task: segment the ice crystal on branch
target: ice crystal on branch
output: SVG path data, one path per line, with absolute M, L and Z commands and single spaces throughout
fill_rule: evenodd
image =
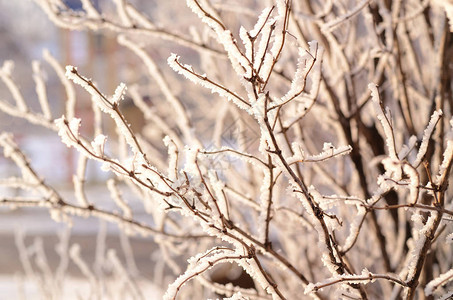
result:
M 28 71 L 6 59 L 0 69 L 1 94 L 0 110 L 13 118 L 21 118 L 36 128 L 43 127 L 74 151 L 43 141 L 39 151 L 30 147 L 28 127 L 8 127 L 19 134 L 1 133 L 1 205 L 20 214 L 23 207 L 45 210 L 53 220 L 73 225 L 77 234 L 78 218 L 96 219 L 116 225 L 108 230 L 109 239 L 118 232 L 118 247 L 110 249 L 105 225 L 89 227 L 90 234 L 98 230 L 95 259 L 88 257 L 90 244 L 80 243 L 60 247 L 61 263 L 55 275 L 38 243 L 30 246 L 17 242 L 27 279 L 38 283 L 46 298 L 60 298 L 69 260 L 75 264 L 90 287 L 88 298 L 132 298 L 198 299 L 226 297 L 230 299 L 329 299 L 333 298 L 370 299 L 374 297 L 414 299 L 422 293 L 446 299 L 451 281 L 451 241 L 453 141 L 451 52 L 450 5 L 436 1 L 241 1 L 188 0 L 180 3 L 119 0 L 82 1 L 77 9 L 61 0 L 35 0 L 51 21 L 67 31 L 65 38 L 91 54 L 79 60 L 79 56 L 43 51 L 43 61 L 33 60 Z M 95 49 L 85 49 L 69 30 L 79 30 L 77 37 L 96 33 Z M 69 60 L 66 69 L 57 60 L 58 56 Z M 147 294 L 158 287 L 162 290 L 159 296 Z M 152 262 L 140 259 L 141 255 L 152 258 Z

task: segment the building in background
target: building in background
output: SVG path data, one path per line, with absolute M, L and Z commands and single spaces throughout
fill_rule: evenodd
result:
M 139 80 L 139 72 L 133 72 L 135 67 L 132 53 L 118 45 L 116 38 L 112 35 L 81 31 L 71 31 L 56 27 L 34 1 L 14 1 L 0 0 L 0 41 L 0 64 L 8 60 L 16 61 L 13 77 L 20 85 L 21 93 L 33 109 L 40 111 L 32 75 L 31 61 L 36 60 L 42 61 L 42 52 L 46 48 L 63 65 L 72 65 L 77 66 L 80 72 L 86 76 L 92 78 L 104 93 L 112 94 L 120 81 L 132 82 Z M 47 130 L 36 126 L 29 126 L 28 122 L 17 118 L 12 118 L 0 111 L 0 130 L 14 133 L 17 141 L 30 157 L 37 171 L 51 181 L 59 181 L 63 178 L 65 183 L 71 182 L 77 154 L 73 151 L 68 151 L 58 138 Z M 64 110 L 64 89 L 50 67 L 43 61 L 42 67 L 47 76 L 47 93 L 54 117 L 59 117 Z M 80 129 L 91 128 L 92 116 L 91 101 L 87 93 L 76 87 L 77 99 L 76 116 L 82 118 L 86 126 Z M 95 181 L 99 179 L 104 179 L 106 175 L 96 167 L 88 169 L 88 176 Z M 109 1 L 96 0 L 92 1 L 100 11 L 113 9 Z M 134 119 L 142 119 L 142 114 L 127 105 L 124 112 Z M 81 1 L 76 0 L 66 0 L 65 2 L 71 9 L 78 10 L 82 9 Z M 11 95 L 4 85 L 0 82 L 0 97 L 13 101 Z M 8 168 L 8 161 L 0 156 L 0 170 Z M 152 2 L 142 1 L 140 8 L 153 7 Z M 57 169 L 53 165 L 55 161 L 66 161 Z M 52 153 L 54 159 L 49 159 L 46 153 Z M 113 131 L 108 128 L 103 128 L 108 132 Z

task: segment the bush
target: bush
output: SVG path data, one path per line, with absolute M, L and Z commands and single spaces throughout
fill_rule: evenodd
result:
M 0 101 L 1 111 L 55 132 L 64 144 L 80 153 L 73 178 L 74 199 L 67 197 L 41 177 L 8 133 L 1 134 L 0 141 L 5 156 L 15 162 L 22 176 L 3 179 L 2 184 L 17 190 L 15 195 L 1 198 L 2 206 L 46 208 L 54 220 L 69 223 L 73 217 L 99 218 L 116 224 L 125 234 L 150 239 L 157 244 L 156 254 L 172 275 L 164 299 L 197 299 L 219 295 L 233 299 L 432 299 L 435 294 L 445 300 L 453 294 L 452 226 L 453 207 L 450 171 L 453 161 L 453 105 L 451 60 L 453 43 L 447 17 L 452 5 L 427 1 L 281 1 L 227 1 L 187 0 L 188 12 L 179 2 L 153 1 L 151 18 L 125 0 L 95 5 L 89 0 L 82 1 L 83 9 L 76 11 L 59 1 L 35 0 L 57 26 L 70 30 L 94 31 L 97 35 L 113 36 L 123 48 L 115 58 L 122 72 L 91 80 L 87 71 L 68 64 L 64 70 L 48 51 L 43 56 L 58 77 L 66 93 L 55 100 L 47 96 L 45 80 L 37 62 L 33 64 L 34 76 L 41 112 L 30 108 L 12 77 L 12 62 L 4 62 L 0 76 L 14 101 Z M 86 166 L 96 164 L 108 173 L 105 183 L 117 208 L 104 209 L 86 191 Z M 139 274 L 131 274 L 114 252 L 107 254 L 115 273 L 122 278 L 126 294 L 133 298 L 148 298 L 138 283 Z M 108 295 L 89 264 L 83 262 L 76 244 L 67 251 L 71 259 L 91 283 L 90 298 Z M 100 86 L 111 77 L 123 79 L 111 96 Z M 79 118 L 80 107 L 88 95 L 93 103 L 92 114 Z M 137 198 L 147 217 L 136 215 L 140 208 L 126 201 Z M 63 115 L 54 106 L 66 99 Z M 76 91 L 74 86 L 82 86 L 86 91 Z

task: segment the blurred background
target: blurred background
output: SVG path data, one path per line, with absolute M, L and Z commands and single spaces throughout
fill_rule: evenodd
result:
M 81 256 L 90 264 L 100 263 L 96 247 L 97 239 L 104 238 L 106 249 L 115 249 L 118 256 L 132 272 L 146 277 L 153 276 L 151 266 L 156 259 L 151 256 L 154 245 L 150 240 L 129 238 L 119 233 L 116 225 L 112 225 L 92 219 L 74 218 L 71 229 L 64 223 L 57 223 L 51 219 L 47 210 L 38 208 L 23 208 L 14 210 L 0 206 L 0 299 L 46 299 L 39 285 L 40 279 L 39 273 L 43 271 L 39 261 L 45 259 L 53 272 L 62 263 L 57 246 L 61 247 L 64 240 L 70 245 L 77 243 L 81 245 Z M 31 65 L 33 60 L 42 60 L 43 49 L 47 49 L 63 66 L 70 64 L 78 67 L 82 74 L 93 78 L 102 90 L 112 94 L 120 81 L 140 81 L 140 72 L 133 72 L 135 60 L 130 60 L 132 54 L 118 45 L 115 37 L 106 34 L 81 31 L 70 31 L 57 28 L 35 2 L 30 0 L 11 1 L 7 0 L 0 0 L 0 64 L 8 60 L 14 61 L 13 80 L 18 84 L 25 99 L 32 109 L 39 111 L 39 105 L 36 94 Z M 72 178 L 77 160 L 77 153 L 67 148 L 54 132 L 30 124 L 25 120 L 11 117 L 0 111 L 0 132 L 4 131 L 13 133 L 17 143 L 30 159 L 33 168 L 51 185 L 59 190 L 67 200 L 75 200 L 72 191 Z M 107 209 L 112 209 L 113 205 L 105 185 L 97 184 L 108 178 L 109 174 L 101 171 L 95 163 L 89 163 L 87 173 L 87 194 L 90 199 L 95 199 L 98 206 Z M 47 92 L 53 116 L 60 117 L 64 109 L 64 90 L 54 72 L 44 61 L 41 65 L 47 81 Z M 65 281 L 64 295 L 60 299 L 73 299 L 84 298 L 89 291 L 89 285 L 76 266 L 70 263 L 68 267 L 70 278 Z M 76 116 L 86 120 L 82 130 L 88 130 L 92 118 L 91 101 L 85 92 L 76 87 L 77 94 Z M 19 175 L 17 167 L 9 160 L 0 155 L 0 180 L 12 176 Z M 30 281 L 25 276 L 27 262 L 22 258 L 28 255 L 31 260 L 32 272 L 36 272 L 35 280 Z M 135 5 L 145 12 L 152 12 L 153 1 L 136 1 Z M 12 102 L 12 97 L 5 85 L 0 82 L 0 98 Z M 124 114 L 130 114 L 132 119 L 140 120 L 143 116 L 130 105 L 130 113 L 126 104 Z M 92 1 L 100 11 L 111 9 L 107 5 L 112 5 L 109 1 L 96 0 Z M 79 0 L 66 0 L 66 4 L 75 11 L 82 8 Z M 16 192 L 0 185 L 0 193 L 3 198 Z M 138 215 L 144 213 L 142 205 L 132 201 L 131 205 Z M 146 286 L 150 295 L 159 295 L 160 287 Z M 126 258 L 125 251 L 133 251 L 133 258 Z

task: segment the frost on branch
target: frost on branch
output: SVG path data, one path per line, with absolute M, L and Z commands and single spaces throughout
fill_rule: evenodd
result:
M 12 159 L 19 168 L 22 173 L 22 177 L 25 182 L 31 184 L 36 184 L 41 180 L 32 170 L 29 166 L 30 162 L 27 157 L 26 157 L 20 152 L 18 146 L 14 141 L 12 135 L 4 132 L 0 134 L 0 145 L 3 149 L 3 153 L 4 157 Z
M 333 285 L 346 283 L 363 284 L 365 285 L 374 282 L 378 279 L 382 279 L 391 281 L 398 284 L 402 286 L 407 286 L 400 278 L 384 274 L 375 274 L 371 272 L 366 268 L 362 270 L 361 274 L 353 275 L 349 275 L 337 276 L 330 278 L 324 280 L 315 284 L 311 283 L 305 289 L 305 294 L 307 294 Z
M 429 141 L 431 137 L 436 125 L 439 121 L 442 116 L 442 110 L 439 110 L 434 112 L 431 117 L 428 125 L 424 131 L 421 145 L 420 145 L 418 154 L 417 155 L 416 159 L 413 163 L 414 166 L 418 166 L 422 161 L 426 153 L 428 147 Z
M 116 89 L 113 97 L 109 98 L 100 92 L 96 87 L 91 80 L 79 74 L 76 67 L 70 66 L 66 66 L 66 77 L 82 87 L 92 96 L 92 101 L 105 113 L 109 114 L 114 121 L 118 130 L 126 140 L 126 141 L 134 153 L 141 153 L 142 151 L 140 146 L 136 138 L 132 132 L 130 126 L 121 113 L 118 107 L 119 102 L 124 98 L 126 87 L 124 83 L 120 83 Z
M 294 153 L 299 153 L 293 157 L 288 159 L 288 163 L 300 162 L 304 163 L 305 162 L 318 162 L 330 159 L 338 156 L 347 155 L 351 152 L 352 149 L 351 146 L 341 146 L 337 148 L 330 143 L 325 142 L 323 146 L 322 152 L 316 155 L 305 155 L 303 151 L 299 148 L 301 147 L 295 143 L 292 145 Z
M 295 74 L 289 91 L 280 99 L 281 103 L 286 103 L 296 98 L 300 95 L 305 92 L 306 93 L 305 89 L 308 76 L 310 73 L 310 79 L 315 83 L 319 83 L 320 68 L 322 57 L 323 50 L 316 41 L 310 41 L 309 44 L 309 51 L 303 49 L 299 49 L 299 56 L 296 73 Z M 307 109 L 312 103 L 308 103 L 304 105 Z M 317 70 L 316 75 L 311 73 L 313 69 Z M 311 90 L 317 90 L 316 84 Z M 316 92 L 312 92 L 313 95 L 316 95 Z
M 83 148 L 78 144 L 79 136 L 79 130 L 81 119 L 75 118 L 69 121 L 63 116 L 55 121 L 57 128 L 59 128 L 58 134 L 61 138 L 62 142 L 68 147 L 74 147 L 83 150 Z
M 75 105 L 76 99 L 74 86 L 72 85 L 70 81 L 65 75 L 65 70 L 59 63 L 50 53 L 48 50 L 43 50 L 43 58 L 49 63 L 56 73 L 63 86 L 65 90 L 66 96 L 66 102 L 65 111 L 64 115 L 70 120 L 74 117 Z
M 111 99 L 111 102 L 114 106 L 119 104 L 120 101 L 124 99 L 124 96 L 126 92 L 127 87 L 126 86 L 124 83 L 120 83 L 118 87 L 116 89 L 114 94 Z
M 448 138 L 446 142 L 446 146 L 444 151 L 443 154 L 443 159 L 441 164 L 439 168 L 439 172 L 436 178 L 436 184 L 439 185 L 443 185 L 447 184 L 450 172 L 452 167 L 453 161 L 453 117 L 450 121 L 450 128 L 447 136 Z
M 213 267 L 218 263 L 233 263 L 237 260 L 245 258 L 243 256 L 231 251 L 221 250 L 215 250 L 217 248 L 207 251 L 205 255 L 198 255 L 189 259 L 189 265 L 187 269 L 184 274 L 180 275 L 173 283 L 168 286 L 164 299 L 168 300 L 172 299 L 176 299 L 178 293 L 185 283 L 197 276 L 207 271 Z
M 221 97 L 223 97 L 233 102 L 239 107 L 246 110 L 249 106 L 247 102 L 233 92 L 222 86 L 212 81 L 208 78 L 206 74 L 199 74 L 194 71 L 190 65 L 182 64 L 179 62 L 179 58 L 176 54 L 172 54 L 167 61 L 170 67 L 176 72 L 183 75 L 188 79 L 193 82 L 207 88 L 211 90 L 212 93 L 217 93 Z
M 28 111 L 28 107 L 26 104 L 22 94 L 21 93 L 18 87 L 14 82 L 11 77 L 13 69 L 14 69 L 14 62 L 12 61 L 5 61 L 3 65 L 0 69 L 0 79 L 3 81 L 10 91 L 16 103 L 16 105 L 19 111 L 23 112 L 27 112 Z
M 240 50 L 238 45 L 231 32 L 227 30 L 221 20 L 220 16 L 213 9 L 208 1 L 187 0 L 187 4 L 190 9 L 199 16 L 201 20 L 214 30 L 218 41 L 224 48 L 227 53 L 232 66 L 238 75 L 243 76 L 251 76 L 251 71 L 250 62 Z
M 45 84 L 39 61 L 33 61 L 32 66 L 34 74 L 34 78 L 36 87 L 36 91 L 41 108 L 43 113 L 46 118 L 50 120 L 52 117 L 47 97 Z
M 380 121 L 383 128 L 386 139 L 386 145 L 388 149 L 389 157 L 395 160 L 397 159 L 397 153 L 395 147 L 395 141 L 394 132 L 391 123 L 391 117 L 385 112 L 381 102 L 378 89 L 376 85 L 371 83 L 367 86 L 371 91 L 371 95 L 374 105 L 376 114 L 379 121 Z
M 92 218 L 113 223 L 119 230 L 120 251 L 107 248 L 105 228 L 99 228 L 96 264 L 92 266 L 83 246 L 66 247 L 66 256 L 80 269 L 95 298 L 147 298 L 147 284 L 167 289 L 167 299 L 196 299 L 228 297 L 232 299 L 332 299 L 414 298 L 423 293 L 446 298 L 451 279 L 451 170 L 453 162 L 450 85 L 453 75 L 449 66 L 453 52 L 446 5 L 431 1 L 370 1 L 238 1 L 186 0 L 188 9 L 162 1 L 135 1 L 137 6 L 128 0 L 83 1 L 77 11 L 58 0 L 35 0 L 53 22 L 61 28 L 95 33 L 98 47 L 108 44 L 115 47 L 93 51 L 87 63 L 70 54 L 66 70 L 56 60 L 62 53 L 43 52 L 43 61 L 34 60 L 26 73 L 6 59 L 0 71 L 1 88 L 0 111 L 59 136 L 64 145 L 78 150 L 76 167 L 65 161 L 57 161 L 51 145 L 44 150 L 55 158 L 45 169 L 62 171 L 69 181 L 51 185 L 34 167 L 24 152 L 43 160 L 45 156 L 28 147 L 28 127 L 11 129 L 20 135 L 0 134 L 0 143 L 7 163 L 0 159 L 0 167 L 5 176 L 0 179 L 1 205 L 20 213 L 22 207 L 46 210 L 54 220 L 77 223 L 77 218 Z M 42 254 L 36 254 L 43 277 L 27 268 L 39 283 L 53 281 Z M 150 242 L 151 246 L 138 249 L 148 258 L 134 266 L 134 242 Z M 213 268 L 228 265 L 238 267 L 215 278 Z M 115 66 L 106 73 L 97 66 Z M 33 247 L 22 253 L 34 256 Z M 110 287 L 124 288 L 117 294 Z M 98 166 L 107 173 L 93 172 Z M 49 292 L 45 297 L 62 298 Z M 427 285 L 423 279 L 434 277 Z M 128 244 L 127 235 L 135 236 Z
M 435 290 L 442 286 L 447 284 L 449 281 L 453 280 L 453 269 L 451 269 L 446 272 L 440 275 L 436 278 L 432 280 L 426 285 L 425 290 L 424 288 L 425 295 L 429 296 L 433 294 Z

